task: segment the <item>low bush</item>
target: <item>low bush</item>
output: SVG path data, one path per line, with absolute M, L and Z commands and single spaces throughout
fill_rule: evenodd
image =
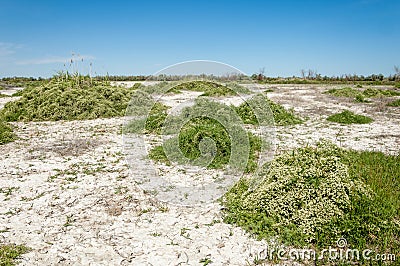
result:
M 400 92 L 392 90 L 387 90 L 371 88 L 368 88 L 363 91 L 363 95 L 370 98 L 373 97 L 382 97 L 386 96 L 388 97 L 395 96 L 399 96 L 400 94 Z
M 400 241 L 398 237 L 400 232 L 400 192 L 398 188 L 400 184 L 400 156 L 388 156 L 378 152 L 367 152 L 347 151 L 339 148 L 330 143 L 322 142 L 315 147 L 306 147 L 287 152 L 276 157 L 257 178 L 261 178 L 261 184 L 254 188 L 250 185 L 254 182 L 249 178 L 243 178 L 223 197 L 222 202 L 226 207 L 224 221 L 240 226 L 260 238 L 278 237 L 280 241 L 289 245 L 298 247 L 311 246 L 319 248 L 326 248 L 336 242 L 338 238 L 343 237 L 347 239 L 349 248 L 369 248 L 377 252 L 398 252 L 400 245 Z
M 370 101 L 365 99 L 364 95 L 360 93 L 361 94 L 357 94 L 355 98 L 355 102 L 366 103 L 370 102 Z
M 400 99 L 398 99 L 396 100 L 391 102 L 387 104 L 387 106 L 396 107 L 400 107 Z
M 182 90 L 195 91 L 204 92 L 202 96 L 218 97 L 219 96 L 233 96 L 239 93 L 249 93 L 250 91 L 246 88 L 236 84 L 231 84 L 228 86 L 220 84 L 215 82 L 207 81 L 190 81 L 188 82 L 184 82 L 172 88 L 175 90 Z
M 105 118 L 124 115 L 128 103 L 134 89 L 130 89 L 113 87 L 107 83 L 101 82 L 90 82 L 84 79 L 77 85 L 73 80 L 63 81 L 54 79 L 44 85 L 29 87 L 19 92 L 21 99 L 6 104 L 4 108 L 0 112 L 0 117 L 7 121 L 19 121 L 70 120 L 79 120 L 101 118 Z
M 366 116 L 354 114 L 354 113 L 348 110 L 346 110 L 340 113 L 331 115 L 327 119 L 328 121 L 333 122 L 344 124 L 365 124 L 373 122 L 373 119 Z
M 260 120 L 256 116 L 253 109 L 258 108 L 266 110 L 270 109 L 272 113 L 275 125 L 282 126 L 299 124 L 303 123 L 303 120 L 294 114 L 293 110 L 287 110 L 282 106 L 274 102 L 267 98 L 263 97 L 261 101 L 257 100 L 258 94 L 251 99 L 243 103 L 239 106 L 235 108 L 237 113 L 242 119 L 243 123 L 247 124 L 258 125 Z
M 345 88 L 335 89 L 331 89 L 325 92 L 326 93 L 339 97 L 346 97 L 353 98 L 357 96 L 361 91 L 356 89 L 354 89 L 350 87 L 343 87 Z

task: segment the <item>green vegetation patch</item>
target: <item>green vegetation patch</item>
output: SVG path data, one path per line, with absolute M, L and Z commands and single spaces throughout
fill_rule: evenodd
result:
M 341 237 L 345 237 L 352 248 L 370 248 L 378 252 L 391 252 L 398 251 L 400 246 L 400 240 L 398 236 L 400 232 L 400 192 L 398 188 L 400 184 L 400 156 L 387 156 L 381 153 L 373 152 L 367 152 L 345 151 L 329 143 L 324 142 L 315 147 L 304 147 L 277 156 L 257 178 L 262 178 L 260 185 L 253 189 L 251 185 L 253 181 L 251 178 L 242 178 L 223 198 L 222 202 L 227 208 L 224 221 L 239 226 L 261 238 L 279 237 L 282 242 L 299 247 L 310 246 L 321 248 L 326 248 Z
M 31 87 L 25 89 L 18 94 L 22 97 L 18 100 L 6 104 L 3 110 L 0 111 L 0 116 L 7 121 L 15 121 L 78 120 L 113 117 L 124 115 L 128 103 L 132 94 L 133 89 L 129 89 L 118 87 L 111 87 L 108 83 L 100 82 L 93 82 L 83 79 L 78 84 L 73 80 L 61 81 L 57 79 L 52 79 L 51 81 L 43 85 Z
M 395 90 L 384 89 L 368 88 L 364 90 L 360 90 L 349 87 L 344 87 L 346 88 L 335 89 L 331 89 L 325 92 L 326 93 L 339 97 L 343 97 L 354 98 L 356 102 L 368 102 L 365 98 L 389 97 L 395 96 L 399 96 L 400 92 Z
M 247 88 L 240 86 L 236 84 L 230 84 L 230 86 L 223 85 L 215 82 L 207 81 L 191 81 L 189 82 L 184 82 L 172 88 L 175 90 L 179 90 L 179 91 L 183 90 L 203 92 L 202 96 L 218 97 L 219 96 L 233 96 L 239 93 L 251 93 Z
M 346 110 L 342 112 L 337 114 L 334 114 L 328 117 L 327 120 L 333 122 L 344 124 L 365 124 L 373 122 L 373 119 L 369 117 L 361 115 L 354 114 L 354 113 L 348 110 Z
M 17 138 L 16 137 L 11 126 L 6 123 L 7 122 L 0 121 L 0 145 L 8 143 L 13 141 Z
M 190 164 L 202 166 L 206 166 L 209 168 L 223 168 L 229 164 L 237 169 L 244 169 L 248 172 L 255 170 L 257 166 L 256 160 L 262 147 L 262 143 L 261 138 L 246 131 L 240 118 L 236 113 L 234 109 L 226 105 L 204 98 L 198 98 L 193 106 L 183 108 L 179 114 L 174 116 L 170 116 L 163 122 L 167 126 L 162 129 L 161 134 L 173 135 L 169 139 L 164 142 L 163 147 L 159 146 L 154 148 L 150 151 L 149 156 L 152 160 L 170 163 L 169 160 L 182 164 Z
M 387 104 L 387 106 L 396 107 L 400 107 L 400 99 L 398 99 L 396 100 L 391 102 Z
M 354 89 L 350 87 L 344 87 L 346 88 L 335 89 L 331 89 L 325 92 L 326 93 L 339 97 L 345 97 L 354 98 L 361 93 L 361 91 L 356 89 Z
M 16 245 L 10 244 L 12 245 L 0 245 L 0 265 L 3 266 L 9 266 L 16 265 L 15 260 L 19 258 L 21 254 L 27 253 L 30 249 L 22 245 Z
M 206 117 L 197 117 L 190 120 L 182 126 L 179 135 L 164 142 L 164 146 L 155 146 L 149 153 L 149 158 L 159 162 L 170 164 L 170 159 L 181 164 L 192 164 L 201 166 L 205 165 L 210 169 L 219 169 L 227 166 L 230 162 L 234 141 L 236 142 L 235 149 L 235 153 L 241 156 L 234 159 L 233 167 L 237 167 L 247 162 L 245 169 L 246 172 L 251 172 L 255 170 L 257 166 L 256 160 L 258 152 L 260 152 L 262 143 L 261 138 L 251 133 L 247 133 L 237 127 L 227 129 L 220 123 L 214 119 Z M 231 135 L 233 130 L 235 135 L 239 139 L 232 140 Z M 179 152 L 173 145 L 178 142 Z M 214 146 L 206 141 L 214 141 Z M 249 149 L 247 149 L 246 143 L 249 143 Z M 164 149 L 168 152 L 169 156 L 166 155 Z
M 0 93 L 0 98 L 2 98 L 11 97 L 8 95 Z M 0 89 L 1 89 L 1 88 L 0 87 Z
M 262 101 L 257 100 L 257 95 L 235 108 L 237 113 L 242 119 L 243 123 L 248 124 L 257 125 L 259 124 L 259 120 L 255 114 L 253 108 L 260 108 L 266 110 L 270 109 L 272 113 L 274 119 L 275 125 L 282 126 L 292 125 L 299 124 L 303 123 L 303 120 L 294 114 L 293 110 L 287 110 L 282 106 L 278 104 L 267 98 L 263 97 Z

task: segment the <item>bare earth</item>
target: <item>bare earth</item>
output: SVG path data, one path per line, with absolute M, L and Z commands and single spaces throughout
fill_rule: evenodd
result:
M 201 265 L 200 260 L 208 258 L 216 265 L 252 265 L 256 253 L 266 247 L 267 242 L 255 240 L 241 229 L 221 222 L 221 206 L 215 203 L 200 207 L 178 207 L 161 203 L 139 189 L 134 182 L 135 170 L 131 173 L 124 157 L 121 130 L 124 118 L 85 121 L 13 123 L 18 140 L 0 147 L 0 242 L 28 245 L 33 250 L 22 256 L 21 265 Z M 273 88 L 274 92 L 267 92 L 270 98 L 288 108 L 294 108 L 296 113 L 307 120 L 304 124 L 287 127 L 277 127 L 277 152 L 308 144 L 312 144 L 321 139 L 328 139 L 343 147 L 361 150 L 377 150 L 390 154 L 398 154 L 400 146 L 400 108 L 384 106 L 388 99 L 376 99 L 370 104 L 353 102 L 349 99 L 333 97 L 322 93 L 328 86 L 292 85 L 269 85 L 258 89 Z M 374 123 L 363 125 L 340 125 L 326 121 L 327 116 L 348 108 L 357 114 L 366 114 L 374 119 Z M 166 169 L 166 174 L 174 174 L 183 179 L 186 174 Z M 13 98 L 4 98 L 0 104 Z

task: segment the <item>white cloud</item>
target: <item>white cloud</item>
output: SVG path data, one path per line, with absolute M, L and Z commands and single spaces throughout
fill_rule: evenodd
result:
M 72 57 L 67 57 L 53 56 L 49 56 L 41 58 L 26 60 L 16 62 L 16 64 L 21 65 L 39 65 L 44 64 L 63 63 L 68 63 L 72 61 L 70 60 L 77 61 L 87 60 L 91 60 L 95 59 L 95 57 L 90 55 L 75 55 Z

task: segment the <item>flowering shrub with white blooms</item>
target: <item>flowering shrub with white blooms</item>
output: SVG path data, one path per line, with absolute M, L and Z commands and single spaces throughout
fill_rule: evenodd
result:
M 229 211 L 232 212 L 227 221 L 236 222 L 242 219 L 258 219 L 252 226 L 264 226 L 266 231 L 270 228 L 275 228 L 277 232 L 285 231 L 286 228 L 291 228 L 305 237 L 307 242 L 314 240 L 318 229 L 330 222 L 333 218 L 341 216 L 351 208 L 351 196 L 363 195 L 372 196 L 372 192 L 361 180 L 352 180 L 349 175 L 347 166 L 341 162 L 339 155 L 342 151 L 337 147 L 327 142 L 323 142 L 314 147 L 301 148 L 283 154 L 275 158 L 269 165 L 268 169 L 261 173 L 262 181 L 255 189 L 251 190 L 249 180 L 242 180 L 226 194 L 224 199 Z

